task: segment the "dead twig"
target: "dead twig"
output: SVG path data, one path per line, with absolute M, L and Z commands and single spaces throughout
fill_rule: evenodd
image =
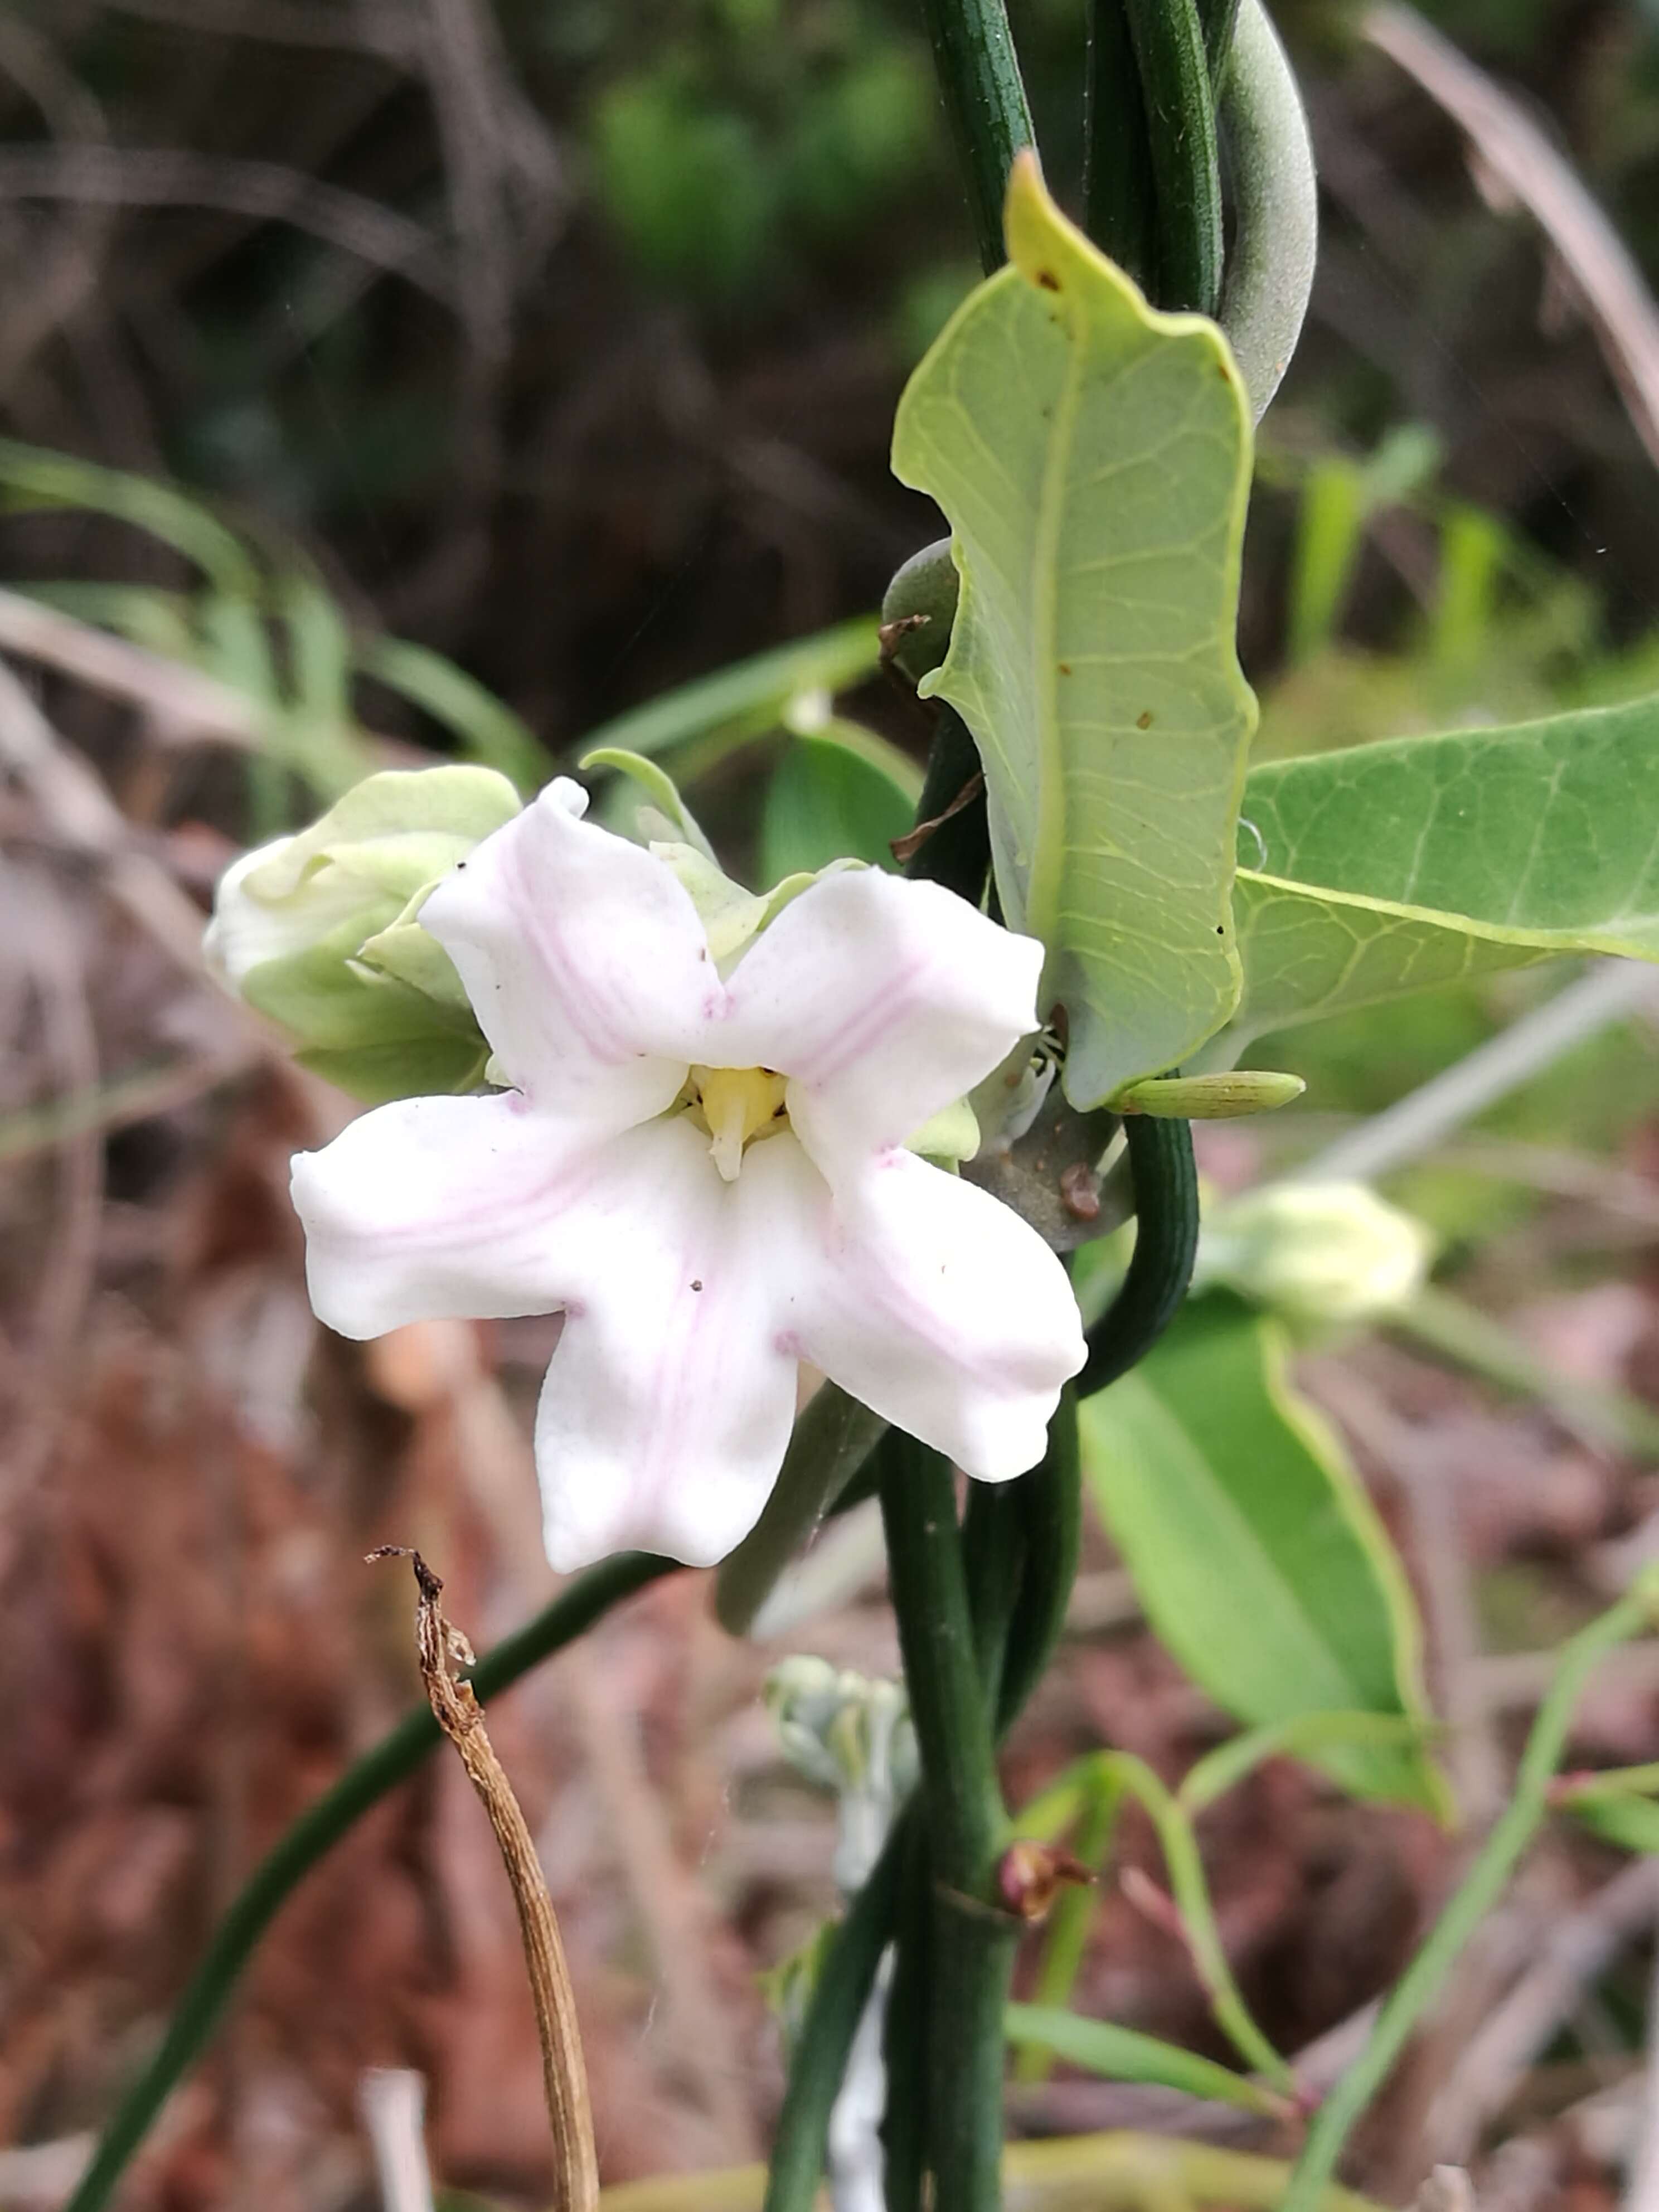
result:
M 1464 131 L 1478 156 L 1486 198 L 1501 197 L 1525 207 L 1543 229 L 1572 288 L 1583 302 L 1633 425 L 1655 463 L 1659 465 L 1659 313 L 1638 267 L 1610 222 L 1559 149 L 1514 99 L 1407 5 L 1389 0 L 1366 14 L 1364 36 L 1416 81 Z
M 257 749 L 264 738 L 262 715 L 253 702 L 198 671 L 166 658 L 13 591 L 0 588 L 0 647 L 70 676 L 102 694 L 138 708 L 156 738 L 179 744 L 210 739 Z
M 469 1684 L 455 1680 L 450 1662 L 471 1665 L 474 1655 L 466 1639 L 444 1617 L 440 1602 L 443 1583 L 416 1551 L 387 1545 L 367 1554 L 370 1562 L 393 1556 L 410 1559 L 417 1583 L 416 1643 L 422 1681 L 434 1717 L 457 1753 L 490 1819 L 517 1909 L 543 2057 L 544 2089 L 554 2142 L 556 2172 L 555 2203 L 561 2212 L 596 2212 L 598 2178 L 591 2110 L 573 1992 L 555 1915 L 527 1824 L 485 1730 L 483 1711 Z
M 453 311 L 458 306 L 453 273 L 444 266 L 437 239 L 424 227 L 380 203 L 317 180 L 277 164 L 200 155 L 189 150 L 82 145 L 0 148 L 0 198 L 64 200 L 109 206 L 172 206 L 213 210 L 289 225 L 405 280 Z

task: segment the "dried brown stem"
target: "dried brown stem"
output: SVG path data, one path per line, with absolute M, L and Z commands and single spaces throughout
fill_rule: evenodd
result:
M 451 1674 L 451 1662 L 470 1665 L 474 1655 L 464 1635 L 449 1624 L 440 1607 L 443 1583 L 416 1551 L 388 1545 L 368 1554 L 369 1559 L 409 1557 L 419 1589 L 416 1639 L 422 1681 L 435 1719 L 456 1749 L 489 1817 L 502 1856 L 518 1914 L 543 2055 L 544 2090 L 554 2141 L 556 2212 L 596 2212 L 599 2191 L 592 2121 L 574 1996 L 556 1918 L 527 1824 L 485 1729 L 483 1711 L 470 1686 Z

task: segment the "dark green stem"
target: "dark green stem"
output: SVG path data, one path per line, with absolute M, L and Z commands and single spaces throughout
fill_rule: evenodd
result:
M 1198 13 L 1212 94 L 1218 99 L 1229 63 L 1241 0 L 1198 0 Z
M 1223 223 L 1215 107 L 1197 0 L 1126 0 L 1129 27 L 1139 71 L 1157 194 L 1157 279 L 1153 303 L 1163 308 L 1214 315 L 1219 301 L 1222 278 Z
M 962 1529 L 963 1556 L 977 1672 L 987 1710 L 994 1714 L 1000 1706 L 1011 1626 L 1021 1596 L 1028 1559 L 1029 1486 L 1036 1479 L 1036 1471 L 1004 1484 L 970 1483 Z
M 423 1704 L 359 1759 L 316 1803 L 289 1828 L 252 1874 L 226 1913 L 178 2006 L 161 2045 L 118 2109 L 65 2212 L 100 2212 L 170 2093 L 206 2046 L 231 1992 L 276 1913 L 301 1881 L 374 1805 L 410 1776 L 443 1739 L 430 1710 Z M 471 1677 L 477 1695 L 486 1702 L 586 1630 L 617 1603 L 678 1566 L 667 1559 L 632 1553 L 617 1555 L 580 1577 L 530 1623 L 483 1656 Z
M 951 707 L 936 702 L 934 734 L 917 811 L 918 823 L 935 821 L 939 824 L 917 848 L 904 869 L 909 878 L 940 883 L 978 905 L 991 860 L 987 805 L 982 789 L 957 811 L 942 819 L 981 770 L 980 756 L 966 725 Z
M 1040 1465 L 1010 1487 L 1018 1494 L 1024 1531 L 1023 1571 L 1014 1608 L 1007 1627 L 1000 1680 L 996 1691 L 995 1723 L 999 1741 L 1010 1728 L 1047 1668 L 1062 1632 L 1080 1552 L 1082 1518 L 1081 1482 L 1075 1388 L 1066 1386 L 1049 1425 L 1047 1452 Z
M 1087 234 L 1146 291 L 1153 289 L 1156 191 L 1145 104 L 1125 0 L 1090 0 L 1085 100 L 1084 215 Z
M 1136 1242 L 1127 1272 L 1112 1304 L 1088 1334 L 1088 1358 L 1074 1385 L 1079 1397 L 1086 1397 L 1126 1373 L 1152 1347 L 1179 1310 L 1190 1280 L 1200 1229 L 1197 1177 L 1188 1122 L 1146 1115 L 1126 1115 L 1123 1124 L 1134 1189 L 1137 1222 Z
M 914 1821 L 908 1814 L 896 1823 L 878 1860 L 835 1933 L 823 1961 L 792 2062 L 766 2186 L 763 2212 L 811 2212 L 822 2174 L 831 2112 L 842 2081 L 853 2039 L 865 2011 L 895 1919 Z
M 968 194 L 978 248 L 986 274 L 993 273 L 1004 261 L 1003 209 L 1008 176 L 1015 155 L 1035 141 L 1033 129 L 1003 0 L 922 0 L 922 12 L 933 50 L 935 69 Z
M 928 2043 L 929 2132 L 938 2203 L 953 2212 L 994 2212 L 999 2201 L 1003 2054 L 1002 2017 L 1018 1927 L 996 1903 L 995 1875 L 1006 1826 L 988 1704 L 976 1664 L 975 1639 L 950 1466 L 939 1454 L 895 1431 L 884 1443 L 881 1496 L 893 1601 L 920 1759 L 934 1902 Z
M 927 2025 L 933 1967 L 932 1915 L 933 1883 L 925 1832 L 918 1820 L 908 1839 L 894 1932 L 895 1956 L 884 2035 L 886 2095 L 882 2128 L 886 2212 L 922 2212 L 929 2160 Z

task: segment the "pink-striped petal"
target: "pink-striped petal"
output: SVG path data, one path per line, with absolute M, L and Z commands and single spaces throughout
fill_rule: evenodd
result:
M 712 1030 L 703 1058 L 722 1066 L 764 1065 L 789 1077 L 789 1115 L 807 1151 L 836 1186 L 859 1156 L 902 1144 L 917 1128 L 984 1078 L 1038 1022 L 1034 1000 L 1042 958 L 1040 945 L 1001 928 L 957 896 L 934 884 L 901 880 L 869 869 L 825 875 L 788 905 L 747 951 L 728 980 L 730 1012 Z
M 709 1018 L 722 1010 L 726 998 L 692 901 L 667 866 L 647 851 L 580 818 L 586 796 L 569 780 L 558 779 L 511 822 L 486 839 L 427 899 L 419 918 L 450 953 L 501 1068 L 538 1106 L 613 1131 L 665 1109 L 679 1089 Z
M 803 1355 L 864 1404 L 948 1455 L 971 1477 L 1000 1481 L 1024 1473 L 1039 1460 L 1062 1384 L 1083 1365 L 1085 1350 L 1078 1305 L 1062 1265 L 1029 1224 L 984 1191 L 901 1151 L 886 1155 L 824 1200 L 817 1214 L 817 1267 L 804 1270 L 797 1338 Z

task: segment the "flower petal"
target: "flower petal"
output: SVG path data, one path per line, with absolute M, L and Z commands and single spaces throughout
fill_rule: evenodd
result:
M 499 1063 L 538 1106 L 579 1116 L 591 1127 L 623 1128 L 665 1109 L 681 1086 L 708 1014 L 723 1007 L 725 995 L 692 902 L 672 872 L 650 853 L 580 818 L 586 796 L 568 779 L 558 779 L 511 822 L 489 837 L 428 898 L 418 918 L 450 954 Z
M 724 1557 L 751 1528 L 775 1480 L 793 1423 L 797 1361 L 782 1285 L 802 1256 L 801 1191 L 823 1188 L 791 1136 L 781 1135 L 751 1149 L 735 1182 L 721 1182 L 703 1136 L 682 1117 L 635 1129 L 607 1148 L 608 1168 L 623 1192 L 616 1254 L 603 1285 L 583 1306 L 570 1308 L 538 1407 L 535 1436 L 549 1559 L 558 1571 L 570 1571 L 619 1548 L 638 1547 L 705 1566 Z
M 858 1155 L 902 1144 L 915 1129 L 986 1076 L 1038 1022 L 1034 1001 L 1043 954 L 1038 943 L 1000 927 L 956 895 L 932 883 L 906 881 L 868 869 L 824 875 L 786 908 L 745 954 L 728 980 L 730 1012 L 700 1056 L 727 1066 L 763 1065 L 789 1076 L 789 1115 L 811 1155 L 836 1184 Z
M 821 1253 L 815 1278 L 805 1284 L 797 1334 L 802 1355 L 877 1413 L 951 1457 L 970 1476 L 999 1481 L 1026 1471 L 1039 1460 L 1062 1383 L 1081 1368 L 1086 1352 L 1077 1303 L 1062 1265 L 1029 1224 L 987 1193 L 903 1152 L 880 1158 L 820 1212 Z
M 295 1155 L 292 1196 L 307 1232 L 310 1300 L 319 1317 L 341 1334 L 362 1340 L 417 1319 L 506 1316 L 554 1311 L 586 1287 L 589 1255 L 562 1228 L 565 1213 L 595 1178 L 595 1147 L 578 1143 L 514 1094 L 484 1097 L 424 1097 L 389 1103 L 360 1117 L 321 1152 Z

